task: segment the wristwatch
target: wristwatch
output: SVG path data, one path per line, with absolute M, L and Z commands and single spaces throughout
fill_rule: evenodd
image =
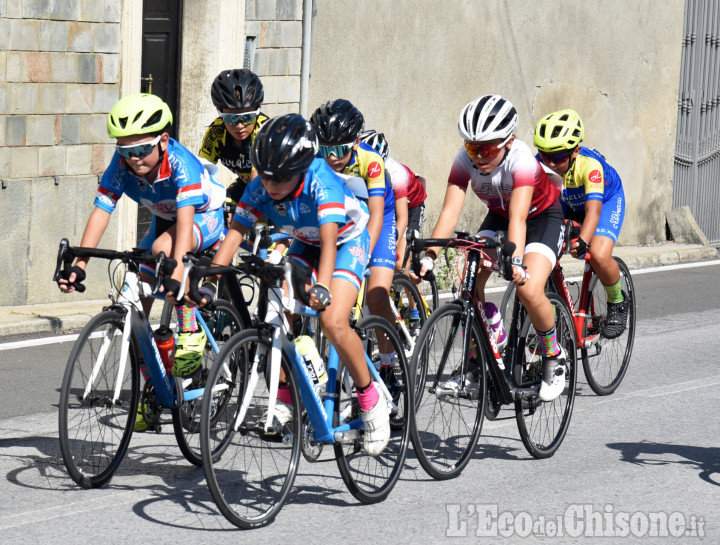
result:
M 516 266 L 521 267 L 523 266 L 523 260 L 521 257 L 517 257 L 517 256 L 512 258 L 512 264 Z

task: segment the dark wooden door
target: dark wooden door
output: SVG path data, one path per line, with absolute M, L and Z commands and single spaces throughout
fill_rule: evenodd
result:
M 175 125 L 178 119 L 179 76 L 180 64 L 182 12 L 182 0 L 144 0 L 143 7 L 142 71 L 141 91 L 157 95 L 167 103 L 172 111 L 175 124 L 170 132 L 171 136 L 175 137 Z M 151 213 L 142 206 L 138 211 L 137 242 L 141 240 L 150 224 Z

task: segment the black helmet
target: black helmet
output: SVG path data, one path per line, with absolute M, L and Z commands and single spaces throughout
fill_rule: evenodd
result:
M 252 107 L 258 108 L 262 103 L 264 96 L 263 86 L 258 76 L 254 73 L 247 69 L 234 69 L 224 71 L 219 74 L 212 83 L 211 92 L 211 97 L 215 106 L 218 110 L 227 109 L 236 109 Z
M 325 144 L 332 145 L 347 144 L 356 141 L 363 128 L 364 120 L 362 113 L 347 100 L 339 99 L 326 103 L 318 108 L 313 114 L 310 121 L 317 133 L 319 141 Z
M 318 152 L 318 143 L 315 131 L 309 122 L 298 114 L 288 114 L 268 120 L 264 123 L 255 138 L 251 153 L 251 163 L 261 176 L 276 178 L 280 176 L 286 176 L 304 172 L 310 165 Z

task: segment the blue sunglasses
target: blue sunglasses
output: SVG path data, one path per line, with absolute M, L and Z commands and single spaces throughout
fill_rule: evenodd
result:
M 134 145 L 116 145 L 116 150 L 120 156 L 126 159 L 136 158 L 140 159 L 145 157 L 150 154 L 161 139 L 162 135 L 158 135 L 156 138 L 148 142 Z
M 220 112 L 220 116 L 223 122 L 229 125 L 234 126 L 239 124 L 248 125 L 254 122 L 257 118 L 261 109 L 256 110 L 251 112 L 241 113 L 224 113 Z
M 319 152 L 323 158 L 329 158 L 332 154 L 339 158 L 345 157 L 352 149 L 354 142 L 349 144 L 341 145 L 329 146 L 319 145 Z

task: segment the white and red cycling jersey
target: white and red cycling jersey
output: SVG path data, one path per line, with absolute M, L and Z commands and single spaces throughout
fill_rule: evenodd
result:
M 385 168 L 386 174 L 390 179 L 395 196 L 395 200 L 402 198 L 408 198 L 408 208 L 414 208 L 424 203 L 427 196 L 426 190 L 421 178 L 405 165 L 389 157 L 385 160 Z
M 454 160 L 448 180 L 448 184 L 456 185 L 466 190 L 470 181 L 474 192 L 491 210 L 509 220 L 509 206 L 511 194 L 514 188 L 529 186 L 534 188 L 528 219 L 544 211 L 558 200 L 560 192 L 548 177 L 540 164 L 533 155 L 528 145 L 518 139 L 514 139 L 511 149 L 507 151 L 502 162 L 489 174 L 483 174 L 475 166 L 463 146 L 461 147 Z

